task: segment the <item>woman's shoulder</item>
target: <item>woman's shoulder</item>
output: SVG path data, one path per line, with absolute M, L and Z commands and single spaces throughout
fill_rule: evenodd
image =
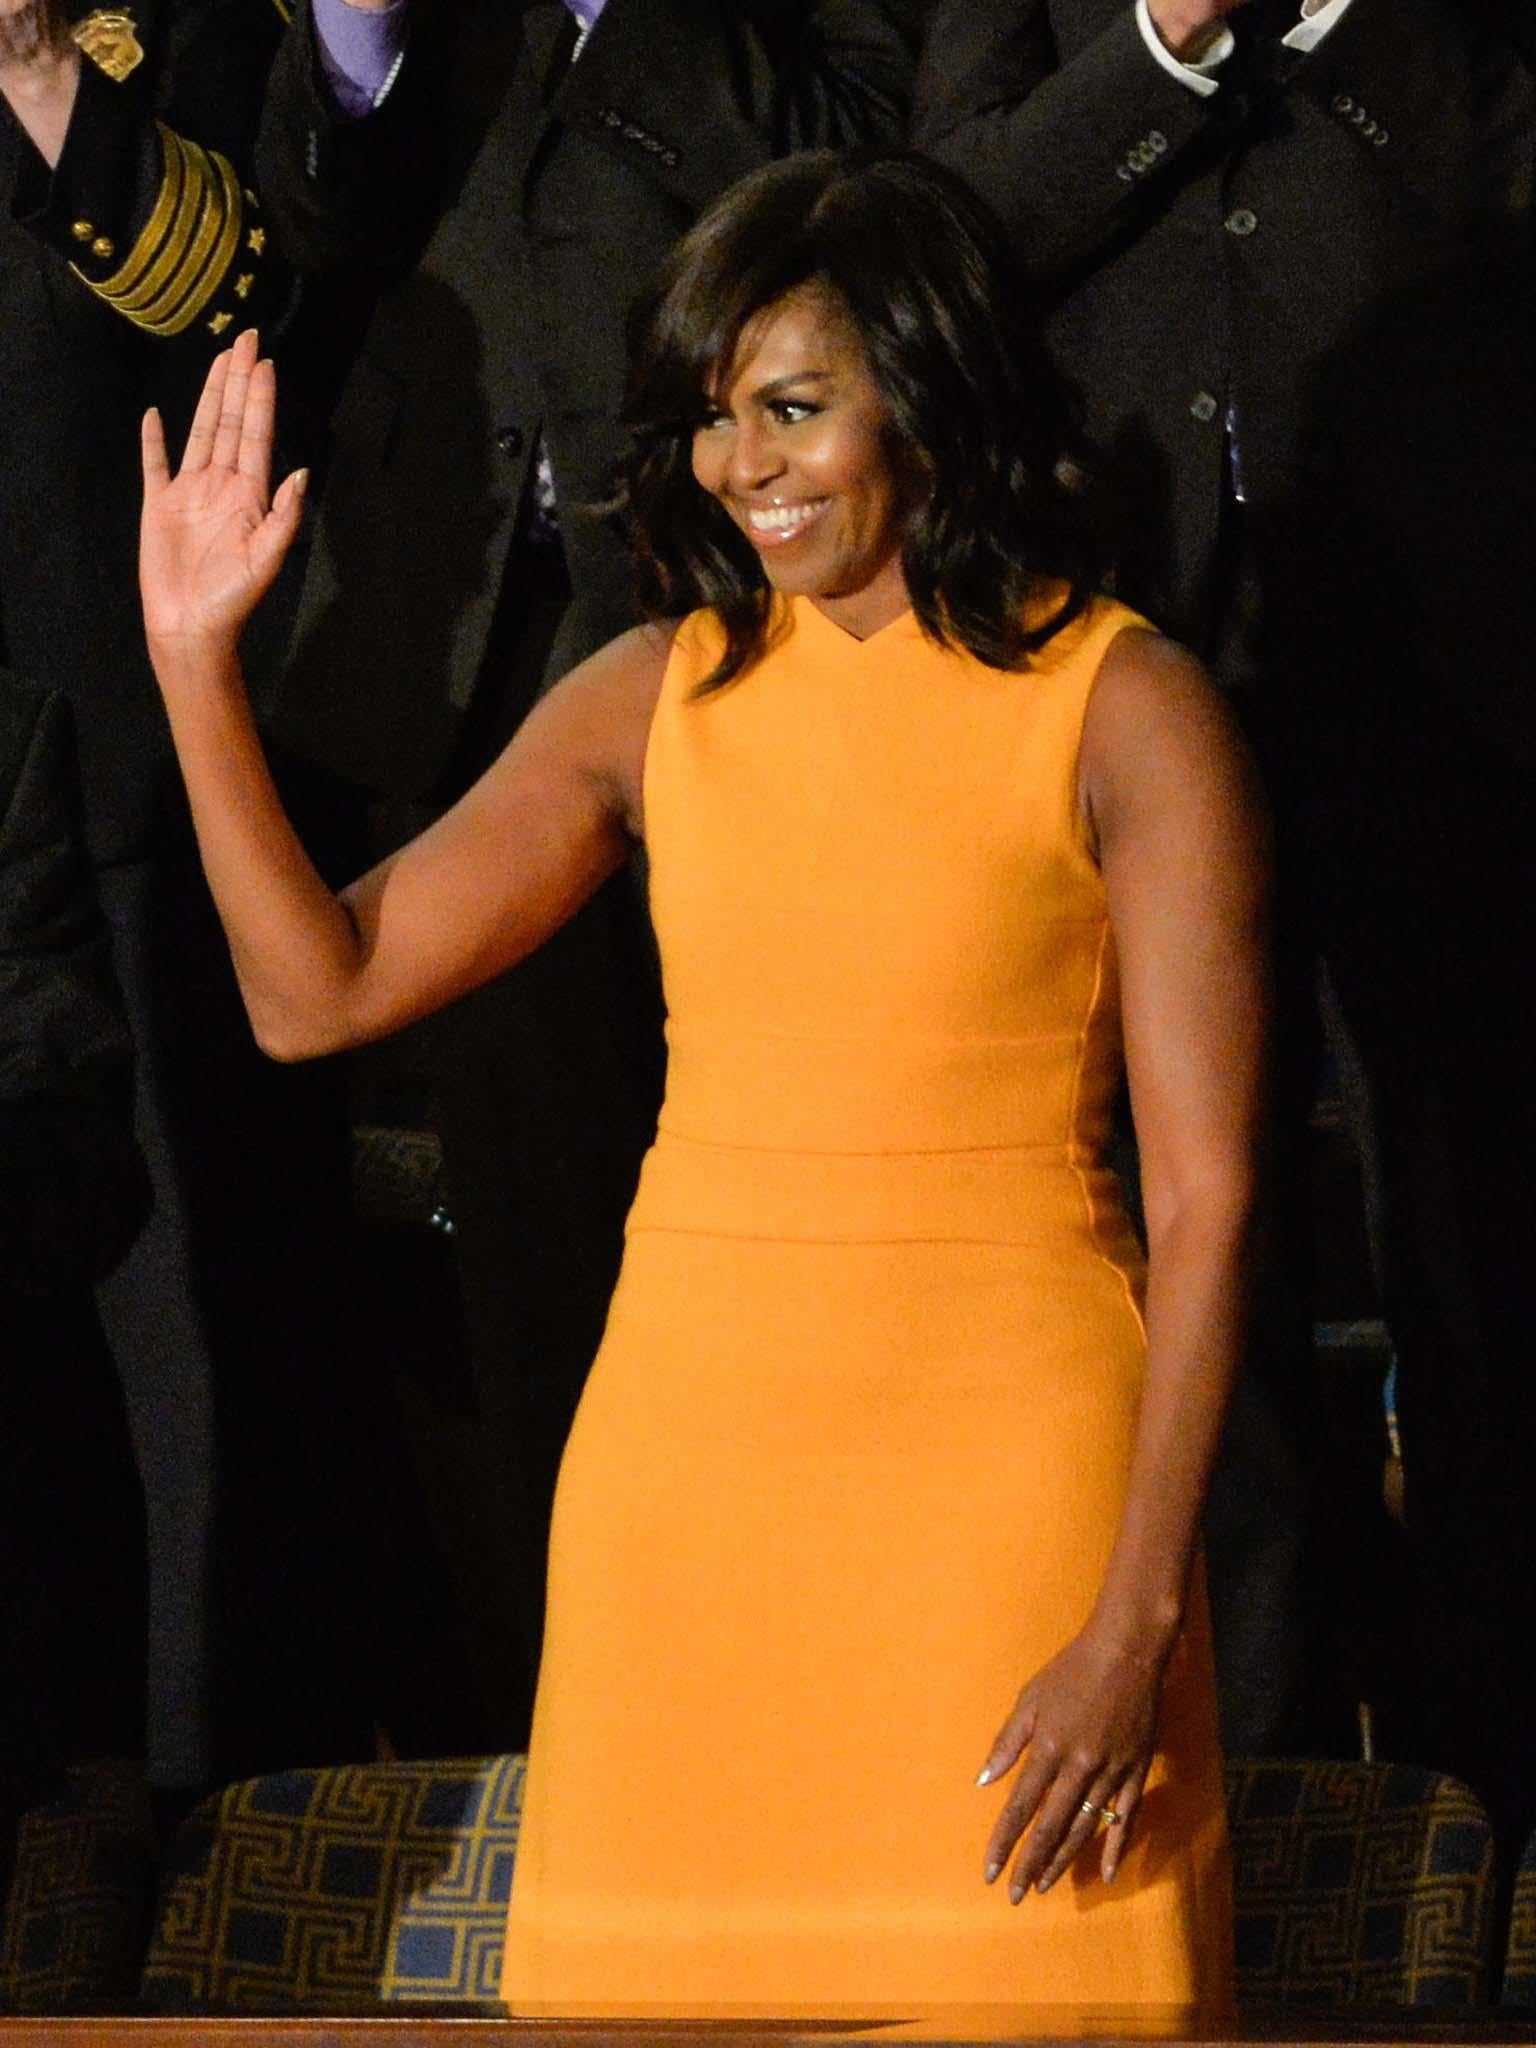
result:
M 654 699 L 672 659 L 676 642 L 687 620 L 670 619 L 643 622 L 607 642 L 565 675 L 555 690 L 569 697 L 598 701 Z
M 1102 718 L 1142 720 L 1152 718 L 1232 720 L 1229 705 L 1199 658 L 1183 644 L 1162 633 L 1144 617 L 1110 598 L 1096 601 L 1102 650 L 1095 669 L 1090 705 Z
M 669 666 L 679 621 L 656 621 L 634 627 L 606 643 L 569 672 L 544 696 L 519 733 L 525 746 L 536 740 L 540 746 L 587 768 L 611 772 L 625 789 L 634 779 Z
M 1100 807 L 1111 798 L 1122 803 L 1150 799 L 1178 804 L 1197 804 L 1218 790 L 1241 791 L 1245 801 L 1259 803 L 1255 771 L 1233 709 L 1197 656 L 1135 614 L 1120 609 L 1094 676 L 1083 719 L 1080 765 L 1085 788 L 1097 793 Z

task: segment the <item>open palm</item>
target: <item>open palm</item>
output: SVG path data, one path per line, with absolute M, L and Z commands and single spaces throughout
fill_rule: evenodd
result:
M 178 472 L 171 475 L 159 413 L 147 413 L 143 428 L 144 503 L 141 526 L 140 577 L 147 635 L 152 645 L 192 640 L 232 647 L 259 599 L 270 586 L 300 520 L 304 473 L 288 477 L 273 500 L 268 497 L 275 403 L 275 378 L 270 361 L 258 361 L 257 336 L 251 330 L 215 360 L 208 374 Z

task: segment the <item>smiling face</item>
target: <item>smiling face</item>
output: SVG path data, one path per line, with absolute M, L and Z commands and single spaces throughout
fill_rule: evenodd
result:
M 693 441 L 693 472 L 700 486 L 717 499 L 759 554 L 768 582 L 781 593 L 803 596 L 855 638 L 865 638 L 900 615 L 909 604 L 900 558 L 908 495 L 892 459 L 888 409 L 852 325 L 825 293 L 807 285 L 767 308 L 747 325 Z

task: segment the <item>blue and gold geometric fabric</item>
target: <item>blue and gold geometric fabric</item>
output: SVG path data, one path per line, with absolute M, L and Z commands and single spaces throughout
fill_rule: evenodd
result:
M 234 1785 L 187 1820 L 174 1847 L 143 1981 L 142 2002 L 153 2011 L 190 2007 L 219 2010 L 358 2007 L 383 1999 L 495 2004 L 520 1815 L 524 1758 L 506 1756 L 433 1762 L 394 1762 L 283 1773 Z
M 1492 1973 L 1492 1838 L 1486 1817 L 1472 1794 L 1453 1780 L 1419 1768 L 1368 1763 L 1252 1760 L 1228 1765 L 1227 1785 L 1236 1899 L 1237 1985 L 1240 2000 L 1326 2008 L 1384 2006 L 1469 2007 L 1486 1996 Z
M 26 1813 L 20 1825 L 10 1892 L 0 1905 L 0 2009 L 25 2013 L 66 2012 L 94 2004 L 130 2003 L 137 1988 L 153 1888 L 153 1846 L 147 1795 L 138 1763 L 101 1762 L 72 1766 L 57 1796 Z
M 1536 2006 L 1536 1834 L 1525 1845 L 1514 1889 L 1500 2004 L 1507 2006 Z

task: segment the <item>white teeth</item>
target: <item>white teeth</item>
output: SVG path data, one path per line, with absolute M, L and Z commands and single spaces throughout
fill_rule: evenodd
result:
M 785 533 L 793 532 L 809 521 L 820 510 L 820 501 L 790 506 L 778 505 L 765 508 L 748 508 L 748 522 L 753 531 Z

